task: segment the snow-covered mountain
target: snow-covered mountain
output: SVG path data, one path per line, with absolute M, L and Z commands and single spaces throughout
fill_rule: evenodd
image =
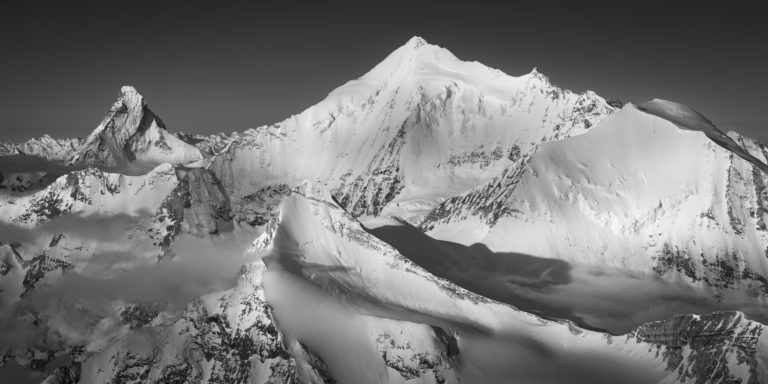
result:
M 145 99 L 133 87 L 123 86 L 119 97 L 102 122 L 81 144 L 70 163 L 114 167 L 138 164 L 158 165 L 163 163 L 186 164 L 202 160 L 202 155 L 198 149 L 166 131 L 165 125 L 147 106 Z
M 0 156 L 27 155 L 36 156 L 50 160 L 66 161 L 70 159 L 73 153 L 81 145 L 81 140 L 77 138 L 70 138 L 56 139 L 46 134 L 38 138 L 33 138 L 21 143 L 6 143 L 0 142 Z
M 413 38 L 365 75 L 336 89 L 324 101 L 280 123 L 251 130 L 234 140 L 213 159 L 211 167 L 232 197 L 239 218 L 253 224 L 262 224 L 269 219 L 260 212 L 254 212 L 250 202 L 304 180 L 323 181 L 342 205 L 355 215 L 394 215 L 419 217 L 442 200 L 489 181 L 510 167 L 522 165 L 541 142 L 563 138 L 584 132 L 613 110 L 603 99 L 591 92 L 577 94 L 555 87 L 542 75 L 535 71 L 520 77 L 513 77 L 475 62 L 462 62 L 445 49 L 427 44 L 420 38 Z
M 589 383 L 768 382 L 768 341 L 763 333 L 768 303 L 768 208 L 764 208 L 768 147 L 734 132 L 724 133 L 697 111 L 662 99 L 617 109 L 592 92 L 575 93 L 556 87 L 536 70 L 517 78 L 475 62 L 464 61 L 416 36 L 358 79 L 342 85 L 317 104 L 280 123 L 239 132 L 207 136 L 171 133 L 134 88 L 125 86 L 104 120 L 85 140 L 36 139 L 0 147 L 0 274 L 0 377 L 16 382 L 81 383 L 331 383 L 474 383 L 478 382 Z
M 768 239 L 765 225 L 764 186 L 768 178 L 762 170 L 766 158 L 757 144 L 741 148 L 756 160 L 750 161 L 710 139 L 705 133 L 676 125 L 668 120 L 628 105 L 604 120 L 586 134 L 566 140 L 544 144 L 536 152 L 525 170 L 511 178 L 499 178 L 468 192 L 445 201 L 420 224 L 430 236 L 467 245 L 479 243 L 496 252 L 512 252 L 558 259 L 580 266 L 600 266 L 601 270 L 660 277 L 668 281 L 692 286 L 715 301 L 722 301 L 764 316 L 768 295 Z

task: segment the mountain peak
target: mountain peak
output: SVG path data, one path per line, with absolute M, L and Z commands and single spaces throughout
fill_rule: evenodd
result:
M 135 87 L 129 85 L 125 85 L 121 87 L 121 95 L 133 95 L 135 94 L 140 96 L 140 95 L 136 89 L 135 88 Z
M 407 47 L 411 48 L 415 50 L 421 48 L 422 46 L 429 45 L 427 41 L 421 37 L 419 36 L 414 36 L 409 39 L 405 45 Z
M 542 73 L 535 67 L 531 70 L 531 72 L 526 76 L 532 79 L 535 79 L 545 83 L 549 83 L 550 82 L 548 77 Z
M 379 80 L 390 78 L 394 73 L 405 73 L 412 72 L 429 65 L 438 66 L 453 67 L 456 63 L 461 62 L 456 57 L 447 50 L 438 46 L 428 43 L 422 38 L 418 36 L 414 36 L 408 40 L 405 44 L 399 47 L 391 53 L 382 61 L 362 77 Z
M 119 96 L 113 107 L 113 110 L 117 110 L 123 106 L 123 105 L 128 108 L 132 110 L 139 111 L 147 105 L 143 97 L 133 86 L 127 85 L 121 87 L 120 95 Z
M 500 70 L 491 68 L 477 61 L 464 61 L 458 58 L 447 49 L 437 45 L 428 43 L 423 37 L 415 36 L 391 53 L 382 61 L 362 77 L 363 80 L 378 82 L 388 82 L 393 80 L 399 83 L 407 83 L 416 78 L 427 77 L 431 79 L 448 79 L 452 81 L 477 85 L 482 84 L 484 88 L 493 89 L 503 92 L 508 89 L 524 85 L 527 80 L 531 80 L 535 83 L 550 84 L 549 79 L 534 68 L 530 74 L 517 77 L 508 75 Z
M 165 162 L 174 163 L 189 163 L 199 160 L 202 156 L 196 148 L 183 142 L 166 131 L 166 127 L 157 115 L 150 110 L 144 98 L 134 87 L 127 85 L 121 87 L 120 94 L 101 124 L 90 134 L 77 151 L 71 163 L 82 163 L 91 165 L 118 166 L 137 161 L 149 164 L 157 164 Z

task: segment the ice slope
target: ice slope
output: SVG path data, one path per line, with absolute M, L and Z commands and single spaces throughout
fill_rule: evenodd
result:
M 71 160 L 72 164 L 98 165 L 108 167 L 144 167 L 158 165 L 162 163 L 187 164 L 202 160 L 202 155 L 198 149 L 167 132 L 164 124 L 147 106 L 146 100 L 132 86 L 123 86 L 117 100 L 101 123 L 82 143 Z
M 431 236 L 464 244 L 483 243 L 496 252 L 512 252 L 563 260 L 576 264 L 606 267 L 687 283 L 719 300 L 765 304 L 768 291 L 768 272 L 765 191 L 766 175 L 755 165 L 715 142 L 699 130 L 681 129 L 672 122 L 629 105 L 605 119 L 586 134 L 542 145 L 532 158 L 527 169 L 511 179 L 501 180 L 445 202 L 422 225 Z M 753 146 L 755 158 L 764 156 Z
M 248 208 L 247 203 L 286 185 L 292 186 L 305 179 L 324 183 L 342 205 L 355 215 L 397 214 L 403 216 L 420 216 L 442 200 L 488 181 L 513 164 L 523 164 L 539 143 L 582 133 L 613 110 L 603 99 L 591 92 L 577 94 L 555 87 L 542 75 L 535 71 L 525 76 L 513 77 L 475 62 L 462 62 L 445 49 L 427 43 L 417 36 L 393 52 L 371 71 L 331 92 L 325 100 L 280 123 L 247 131 L 230 141 L 212 161 L 211 168 L 221 180 L 234 201 L 246 203 L 235 209 L 243 221 L 262 224 L 270 219 Z

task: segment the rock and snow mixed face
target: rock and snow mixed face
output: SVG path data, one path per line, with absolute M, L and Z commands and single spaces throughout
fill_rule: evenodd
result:
M 510 377 L 526 382 L 762 382 L 767 374 L 765 327 L 737 312 L 671 316 L 738 308 L 755 320 L 765 310 L 768 285 L 765 173 L 768 147 L 734 133 L 724 134 L 694 110 L 663 100 L 616 110 L 592 92 L 577 94 L 555 87 L 538 71 L 516 78 L 474 62 L 462 62 L 446 50 L 414 37 L 366 74 L 334 90 L 322 102 L 278 124 L 227 135 L 197 136 L 170 133 L 136 90 L 126 86 L 104 120 L 85 140 L 57 140 L 46 137 L 0 148 L 4 160 L 30 156 L 57 164 L 54 170 L 14 168 L 17 163 L 0 161 L 0 324 L 0 363 L 37 370 L 37 381 L 56 382 L 408 383 L 508 382 Z
M 62 161 L 66 161 L 70 160 L 75 150 L 80 146 L 81 140 L 77 138 L 70 138 L 56 139 L 46 134 L 38 138 L 33 138 L 27 141 L 20 143 L 4 143 L 0 142 L 0 156 L 6 157 L 7 156 L 24 155 L 40 157 L 49 160 Z
M 152 166 L 164 163 L 187 164 L 202 160 L 202 155 L 198 149 L 166 131 L 165 125 L 147 106 L 145 99 L 132 87 L 124 85 L 118 98 L 102 122 L 83 142 L 77 150 L 70 163 L 74 164 L 97 165 L 106 167 L 145 166 Z
M 75 151 L 81 143 L 80 139 L 56 139 L 44 134 L 41 138 L 34 138 L 22 143 L 0 143 L 0 191 L 21 192 L 43 188 L 57 177 L 69 170 L 65 165 L 72 157 Z
M 684 378 L 694 381 L 706 381 L 710 378 L 750 380 L 767 366 L 759 351 L 765 348 L 763 325 L 746 320 L 739 314 L 725 313 L 703 317 L 682 316 L 669 321 L 648 324 L 626 335 L 613 336 L 581 329 L 568 322 L 545 320 L 470 292 L 430 274 L 366 231 L 364 227 L 333 201 L 329 193 L 308 182 L 295 189 L 282 205 L 279 217 L 257 243 L 266 245 L 268 271 L 264 281 L 267 297 L 273 303 L 274 315 L 288 340 L 296 338 L 327 358 L 324 364 L 344 382 L 398 382 L 403 379 L 421 382 L 507 382 L 511 376 L 532 382 L 674 382 Z M 365 371 L 345 370 L 350 365 L 365 366 Z M 301 300 L 287 292 L 299 291 L 306 295 Z M 340 316 L 347 319 L 342 327 L 335 323 Z M 330 331 L 320 334 L 314 332 L 319 326 Z M 718 340 L 735 343 L 726 348 Z
M 211 168 L 218 175 L 235 202 L 239 216 L 249 223 L 262 223 L 268 220 L 248 206 L 250 202 L 284 184 L 293 185 L 305 179 L 325 184 L 340 203 L 354 215 L 394 215 L 419 217 L 443 199 L 465 191 L 491 179 L 513 164 L 524 163 L 540 142 L 568 137 L 584 132 L 613 110 L 603 99 L 591 92 L 577 94 L 557 88 L 538 72 L 519 77 L 513 77 L 477 63 L 462 62 L 445 49 L 426 44 L 420 38 L 414 38 L 365 75 L 336 89 L 318 104 L 280 123 L 247 131 L 212 160 Z
M 767 232 L 765 226 L 764 187 L 767 177 L 758 164 L 748 161 L 712 140 L 702 132 L 680 128 L 673 123 L 628 105 L 605 119 L 585 134 L 565 140 L 543 144 L 531 159 L 527 167 L 511 179 L 500 178 L 463 195 L 447 200 L 421 224 L 430 236 L 467 245 L 481 243 L 494 252 L 510 252 L 568 261 L 571 265 L 599 267 L 601 274 L 631 274 L 631 281 L 644 274 L 651 285 L 657 275 L 667 281 L 692 286 L 710 300 L 723 302 L 726 307 L 743 309 L 763 318 L 768 288 Z M 756 162 L 764 163 L 765 157 L 758 146 L 741 150 L 752 152 Z M 658 295 L 669 296 L 660 289 Z

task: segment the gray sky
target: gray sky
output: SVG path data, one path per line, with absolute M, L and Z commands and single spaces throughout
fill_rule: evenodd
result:
M 536 1 L 523 5 L 502 1 L 467 1 L 283 2 L 267 5 L 236 5 L 219 2 L 144 2 L 136 0 L 129 3 L 77 2 L 5 2 L 0 8 L 0 140 L 18 140 L 47 133 L 57 136 L 85 136 L 98 124 L 123 84 L 135 85 L 172 131 L 199 133 L 228 132 L 280 121 L 319 101 L 334 88 L 366 72 L 414 34 L 447 48 L 463 60 L 475 60 L 517 76 L 537 67 L 557 85 L 577 91 L 592 89 L 601 95 L 639 103 L 655 97 L 678 101 L 699 110 L 724 130 L 735 130 L 768 142 L 766 111 L 768 80 L 768 38 L 761 12 L 733 1 L 724 6 L 639 3 L 630 7 L 621 2 L 582 2 L 565 6 Z

